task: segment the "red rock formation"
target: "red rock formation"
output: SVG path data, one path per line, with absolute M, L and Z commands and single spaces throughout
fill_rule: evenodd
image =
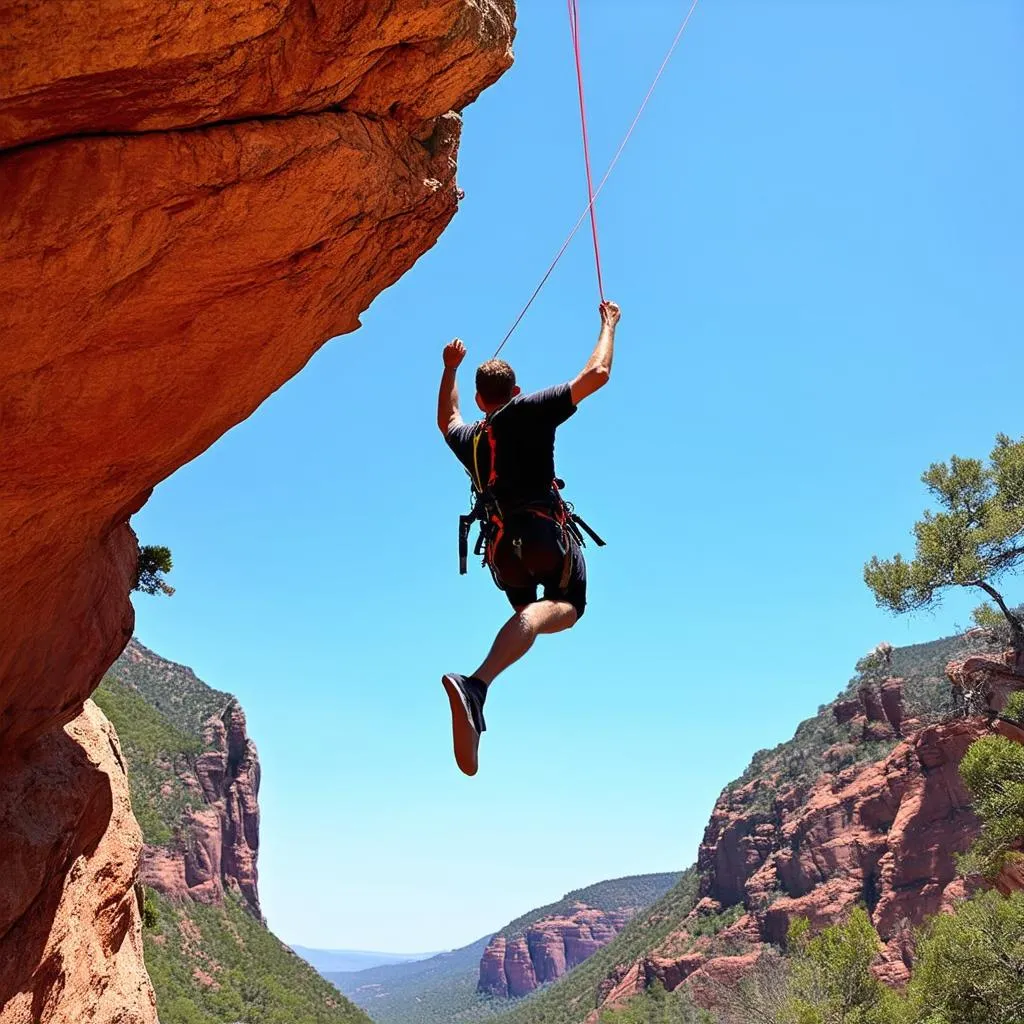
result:
M 53 747 L 131 635 L 136 543 L 128 522 L 158 482 L 205 449 L 301 368 L 325 339 L 356 329 L 361 311 L 432 246 L 457 207 L 454 165 L 460 122 L 451 112 L 469 103 L 511 64 L 512 0 L 396 0 L 383 6 L 345 0 L 298 4 L 278 0 L 179 5 L 127 4 L 117 0 L 0 0 L 0 336 L 0 480 L 0 789 Z M 67 882 L 67 846 L 90 850 L 85 838 L 58 830 L 37 857 L 45 876 L 10 880 L 10 898 L 38 921 Z M 0 962 L 0 989 L 19 983 L 7 962 Z M 48 937 L 36 935 L 26 948 L 44 949 Z
M 37 740 L 17 770 L 8 766 L 0 792 L 0 855 L 3 883 L 0 887 L 0 1024 L 77 1024 L 82 1021 L 116 1021 L 120 1024 L 156 1024 L 155 1000 L 142 961 L 141 921 L 134 881 L 142 845 L 142 834 L 132 814 L 124 765 L 116 733 L 96 706 L 89 701 L 74 722 Z
M 187 780 L 203 796 L 205 807 L 187 811 L 182 822 L 183 840 L 166 847 L 145 845 L 139 877 L 146 885 L 175 898 L 189 897 L 207 903 L 222 903 L 226 888 L 239 893 L 257 918 L 262 918 L 259 901 L 256 864 L 259 841 L 259 815 L 258 798 L 260 767 L 255 746 L 247 736 L 244 712 L 235 701 L 223 713 L 208 720 L 203 737 L 208 749 L 197 758 L 195 777 Z
M 703 953 L 695 953 L 677 957 L 652 957 L 635 963 L 606 982 L 599 995 L 600 1007 L 621 1005 L 658 982 L 669 992 L 686 983 L 699 1004 L 710 1008 L 710 995 L 718 986 L 733 986 L 758 965 L 763 954 L 760 949 L 742 955 L 709 957 Z M 597 1024 L 601 1011 L 595 1010 L 586 1019 L 585 1024 Z
M 997 713 L 1002 710 L 1010 694 L 1024 687 L 1024 653 L 1009 650 L 997 655 L 987 654 L 975 654 L 952 662 L 947 669 L 949 677 L 969 698 Z
M 837 702 L 831 710 L 838 723 L 859 728 L 863 741 L 910 732 L 886 758 L 821 775 L 812 785 L 782 785 L 773 777 L 757 778 L 722 795 L 713 812 L 699 854 L 703 898 L 678 931 L 640 961 L 622 966 L 601 986 L 600 1001 L 621 1002 L 659 980 L 670 990 L 686 982 L 699 998 L 717 983 L 751 967 L 763 943 L 781 944 L 794 917 L 807 917 L 816 930 L 844 919 L 855 904 L 864 903 L 885 946 L 876 968 L 880 978 L 892 984 L 905 983 L 913 954 L 913 928 L 968 895 L 968 883 L 957 874 L 956 855 L 968 849 L 979 825 L 957 768 L 970 744 L 995 730 L 1016 739 L 1015 727 L 978 716 L 923 728 L 916 720 L 905 718 L 899 681 L 887 680 L 878 691 L 863 687 L 856 698 Z M 1024 688 L 1024 664 L 1015 655 L 975 656 L 949 664 L 949 679 L 997 710 L 1011 692 Z M 693 938 L 685 927 L 702 916 L 741 903 L 747 913 L 718 936 L 718 942 L 750 949 L 748 954 L 724 957 L 715 953 L 707 939 Z M 1024 875 L 1013 865 L 996 883 L 1005 892 L 1024 887 Z M 759 792 L 773 795 L 769 805 L 754 798 Z
M 966 851 L 978 828 L 957 767 L 968 746 L 990 730 L 985 722 L 974 718 L 926 728 L 902 743 L 884 760 L 856 765 L 835 775 L 824 775 L 809 789 L 795 787 L 780 792 L 770 812 L 748 812 L 749 790 L 762 784 L 759 780 L 719 799 L 698 855 L 705 895 L 725 906 L 743 903 L 750 913 L 729 931 L 747 941 L 781 943 L 794 917 L 807 917 L 816 929 L 841 920 L 859 902 L 865 903 L 886 946 L 882 974 L 895 982 L 906 978 L 905 925 L 915 925 L 965 895 L 964 881 L 957 876 L 955 855 Z
M 578 904 L 570 915 L 542 919 L 529 926 L 523 934 L 509 938 L 499 934 L 488 945 L 481 960 L 478 991 L 504 998 L 517 998 L 527 995 L 542 985 L 556 980 L 612 940 L 637 911 L 631 907 L 607 912 Z

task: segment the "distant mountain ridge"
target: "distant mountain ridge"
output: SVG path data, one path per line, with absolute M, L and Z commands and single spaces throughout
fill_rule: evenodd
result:
M 389 953 L 373 951 L 338 949 L 318 949 L 292 944 L 291 949 L 320 972 L 353 972 L 371 969 L 375 967 L 422 961 L 439 954 L 433 952 L 411 954 Z
M 505 996 L 523 994 L 498 986 L 497 993 L 483 982 L 504 970 L 505 950 L 512 947 L 529 950 L 528 934 L 544 935 L 547 942 L 532 942 L 540 962 L 546 952 L 564 950 L 566 936 L 570 944 L 575 941 L 580 918 L 604 919 L 617 914 L 616 928 L 670 889 L 680 878 L 679 873 L 660 873 L 609 880 L 568 893 L 559 900 L 521 915 L 494 933 L 458 949 L 420 961 L 372 968 L 354 972 L 325 972 L 325 976 L 358 1005 L 366 1009 L 377 1024 L 463 1024 L 486 1019 L 515 1004 Z M 615 934 L 611 930 L 596 941 L 591 934 L 582 938 L 594 944 L 585 951 L 588 957 Z M 561 970 L 576 960 L 562 953 Z M 527 974 L 536 979 L 537 967 L 532 966 Z M 497 958 L 498 943 L 503 953 Z

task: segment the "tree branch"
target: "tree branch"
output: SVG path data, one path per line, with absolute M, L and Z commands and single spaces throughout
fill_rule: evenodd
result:
M 1024 642 L 1024 624 L 1010 611 L 1000 593 L 986 581 L 978 579 L 969 581 L 968 585 L 977 587 L 985 591 L 997 604 L 1009 623 L 1016 643 Z

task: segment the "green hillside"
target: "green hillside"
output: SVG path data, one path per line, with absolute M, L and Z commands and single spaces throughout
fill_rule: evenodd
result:
M 466 1024 L 492 1017 L 515 1005 L 515 1001 L 503 1001 L 481 996 L 477 992 L 480 959 L 491 937 L 485 937 L 466 947 L 416 963 L 391 965 L 355 972 L 329 972 L 324 975 L 354 1001 L 367 1010 L 378 1024 Z M 512 937 L 520 935 L 538 920 L 568 913 L 577 902 L 606 911 L 627 907 L 646 908 L 666 893 L 681 877 L 679 873 L 662 873 L 613 879 L 570 892 L 554 903 L 535 909 L 511 922 L 496 933 Z
M 201 798 L 184 785 L 179 770 L 189 768 L 193 760 L 203 749 L 198 737 L 182 731 L 155 708 L 133 687 L 109 675 L 93 695 L 93 699 L 116 727 L 129 768 L 129 781 L 133 808 L 147 842 L 154 845 L 169 845 L 185 809 L 202 804 Z
M 540 920 L 569 913 L 575 904 L 582 903 L 590 907 L 608 912 L 626 907 L 645 908 L 650 906 L 680 880 L 682 872 L 674 872 L 625 877 L 606 881 L 568 893 L 558 901 L 532 911 L 509 923 L 497 933 L 512 938 L 522 934 L 533 924 Z
M 110 674 L 131 687 L 166 720 L 180 730 L 201 740 L 203 723 L 211 716 L 222 711 L 233 698 L 230 694 L 213 689 L 197 677 L 191 668 L 164 659 L 133 639 L 111 668 Z
M 968 643 L 963 636 L 955 636 L 893 650 L 890 665 L 881 671 L 868 668 L 855 674 L 846 687 L 833 701 L 819 708 L 817 714 L 798 725 L 792 738 L 773 748 L 757 751 L 743 774 L 725 788 L 729 793 L 754 781 L 777 775 L 779 783 L 809 783 L 826 771 L 836 772 L 852 765 L 885 757 L 900 742 L 894 738 L 864 741 L 856 724 L 837 722 L 832 709 L 837 702 L 855 697 L 862 686 L 877 687 L 883 675 L 903 678 L 905 717 L 932 723 L 957 713 L 956 691 L 945 675 L 945 666 L 956 655 L 965 651 Z M 770 802 L 777 786 L 770 785 L 757 792 L 752 799 Z M 826 762 L 822 758 L 832 747 L 841 750 Z
M 185 901 L 179 904 L 147 889 L 144 931 L 145 961 L 155 988 L 161 1024 L 369 1024 L 369 1018 L 340 994 L 248 912 L 241 903 L 230 897 L 222 908 Z M 203 750 L 201 724 L 213 714 L 222 713 L 234 698 L 204 685 L 189 669 L 164 660 L 133 641 L 93 696 L 118 732 L 127 765 L 133 807 L 148 845 L 169 846 L 188 839 L 180 830 L 182 812 L 203 800 L 182 779 L 193 771 L 196 758 Z

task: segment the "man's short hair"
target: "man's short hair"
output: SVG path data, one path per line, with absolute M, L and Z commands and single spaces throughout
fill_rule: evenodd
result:
M 515 374 L 511 366 L 503 360 L 495 358 L 487 361 L 479 366 L 476 372 L 476 390 L 486 404 L 503 404 L 509 401 L 512 397 L 516 382 Z

